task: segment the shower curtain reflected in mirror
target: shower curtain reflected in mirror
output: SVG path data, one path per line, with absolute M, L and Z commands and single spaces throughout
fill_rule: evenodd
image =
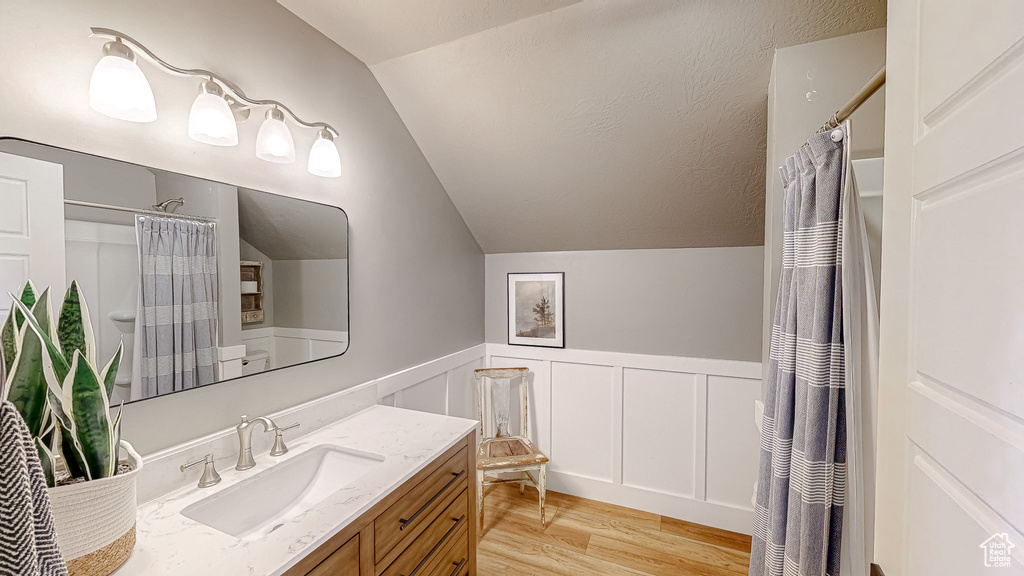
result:
M 139 250 L 140 278 L 139 307 L 136 323 L 137 343 L 135 357 L 139 378 L 133 378 L 131 399 L 147 398 L 206 385 L 216 381 L 216 370 L 218 315 L 218 277 L 216 223 L 139 215 L 135 219 Z

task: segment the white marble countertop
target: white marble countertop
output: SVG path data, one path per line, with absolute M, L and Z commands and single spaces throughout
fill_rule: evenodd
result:
M 475 421 L 383 406 L 374 406 L 305 436 L 289 440 L 289 454 L 276 458 L 264 453 L 256 456 L 256 468 L 240 472 L 230 468 L 221 472 L 222 482 L 212 488 L 200 489 L 193 485 L 140 505 L 137 522 L 137 543 L 130 559 L 115 572 L 115 576 L 142 576 L 183 575 L 250 576 L 279 575 L 350 523 L 475 428 Z M 325 443 L 378 454 L 386 460 L 365 475 L 261 539 L 241 540 L 187 518 L 180 513 L 186 506 L 232 486 L 262 471 Z

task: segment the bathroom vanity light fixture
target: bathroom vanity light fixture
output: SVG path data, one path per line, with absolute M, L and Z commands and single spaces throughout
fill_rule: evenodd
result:
M 199 93 L 192 105 L 188 123 L 188 137 L 203 143 L 221 146 L 235 146 L 238 142 L 237 124 L 248 119 L 253 109 L 267 109 L 257 136 L 256 155 L 260 159 L 276 163 L 293 163 L 295 159 L 295 143 L 287 122 L 316 132 L 309 153 L 308 172 L 321 177 L 339 177 L 341 173 L 341 158 L 334 140 L 341 133 L 326 123 L 309 123 L 301 119 L 282 103 L 272 100 L 257 100 L 247 97 L 237 85 L 207 70 L 178 68 L 162 60 L 137 41 L 117 31 L 95 27 L 90 29 L 93 37 L 110 39 L 103 47 L 103 56 L 94 70 L 90 85 L 90 105 L 98 112 L 114 118 L 138 122 L 150 122 L 156 120 L 156 108 L 152 88 L 136 62 L 136 54 L 170 75 L 201 79 Z
M 333 136 L 328 130 L 324 129 L 319 131 L 316 139 L 310 151 L 308 166 L 308 171 L 312 174 L 325 177 L 337 177 L 341 175 L 341 163 L 339 153 L 333 140 Z
M 189 114 L 188 133 L 189 137 L 199 142 L 220 146 L 235 146 L 238 142 L 238 134 L 234 115 L 219 85 L 211 80 L 200 83 L 199 93 L 192 106 Z
M 136 122 L 153 122 L 157 117 L 154 97 L 149 82 L 137 64 L 134 52 L 122 42 L 115 40 L 105 44 L 103 48 L 103 56 L 95 67 L 90 80 L 90 105 L 96 111 L 114 118 Z
M 295 146 L 292 136 L 285 123 L 283 113 L 276 108 L 272 108 L 267 111 L 265 119 L 258 132 L 256 145 L 258 158 L 271 162 L 282 163 L 292 163 L 295 159 Z

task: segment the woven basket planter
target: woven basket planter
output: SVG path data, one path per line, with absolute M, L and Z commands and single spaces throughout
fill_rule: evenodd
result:
M 122 454 L 128 455 L 126 460 L 134 468 L 129 472 L 102 479 L 51 488 L 49 493 L 59 546 L 71 576 L 107 576 L 123 564 L 129 557 L 135 544 L 135 527 L 137 508 L 137 477 L 143 466 L 143 460 L 128 442 L 121 441 Z

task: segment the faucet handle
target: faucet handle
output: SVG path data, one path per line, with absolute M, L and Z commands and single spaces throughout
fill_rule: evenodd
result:
M 270 453 L 271 456 L 280 456 L 285 454 L 288 452 L 288 448 L 285 444 L 283 437 L 283 432 L 297 427 L 301 424 L 295 423 L 287 426 L 274 428 L 276 434 L 274 443 Z
M 199 464 L 205 464 L 204 470 L 198 484 L 198 488 L 206 488 L 217 484 L 222 480 L 215 467 L 214 454 L 205 454 L 203 459 L 193 461 L 180 467 L 182 472 Z

